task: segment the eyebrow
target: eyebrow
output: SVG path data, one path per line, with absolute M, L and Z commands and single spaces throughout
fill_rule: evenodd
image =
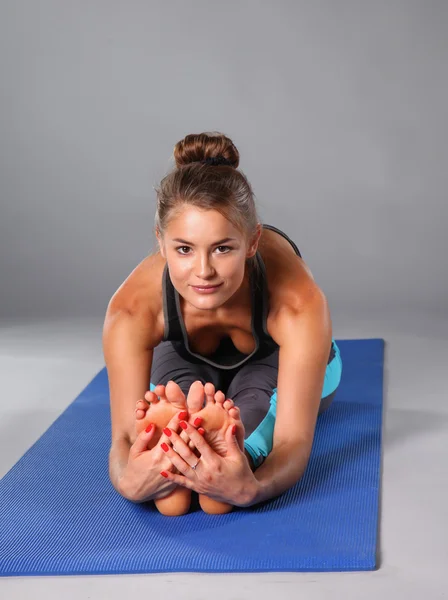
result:
M 220 240 L 210 245 L 219 245 L 225 243 L 229 241 L 238 241 L 234 238 L 227 237 Z M 183 239 L 177 238 L 173 238 L 173 240 L 171 241 L 182 243 L 190 246 L 194 246 L 194 244 L 193 243 Z

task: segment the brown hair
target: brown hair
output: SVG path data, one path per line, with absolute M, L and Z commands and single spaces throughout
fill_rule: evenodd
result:
M 190 134 L 176 143 L 174 150 L 175 168 L 163 178 L 159 186 L 154 188 L 157 195 L 157 207 L 154 222 L 155 229 L 163 236 L 170 220 L 186 205 L 192 206 L 205 210 L 217 210 L 249 240 L 255 235 L 257 225 L 260 221 L 256 209 L 253 190 L 245 175 L 238 170 L 239 160 L 239 152 L 231 139 L 219 132 L 205 132 L 198 134 Z M 231 164 L 213 165 L 201 162 L 208 158 L 226 158 Z M 250 267 L 257 268 L 258 264 L 255 256 L 247 260 Z

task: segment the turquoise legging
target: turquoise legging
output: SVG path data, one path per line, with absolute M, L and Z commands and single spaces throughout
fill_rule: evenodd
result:
M 255 466 L 259 466 L 271 452 L 273 443 L 273 435 L 276 416 L 277 392 L 277 388 L 274 388 L 270 401 L 270 409 L 261 423 L 245 441 L 245 448 L 252 458 Z M 334 339 L 333 343 L 336 353 L 333 359 L 327 366 L 321 398 L 324 398 L 335 392 L 340 382 L 342 373 L 342 360 L 340 355 L 340 351 Z

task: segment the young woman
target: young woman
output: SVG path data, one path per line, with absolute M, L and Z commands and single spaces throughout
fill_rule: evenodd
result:
M 295 243 L 277 227 L 259 223 L 252 189 L 245 175 L 238 169 L 239 153 L 229 137 L 214 132 L 187 136 L 176 144 L 174 151 L 176 167 L 163 179 L 157 193 L 155 229 L 159 249 L 142 260 L 110 299 L 104 324 L 103 345 L 110 387 L 112 438 L 109 461 L 110 478 L 116 490 L 132 502 L 154 501 L 160 513 L 175 516 L 189 511 L 192 490 L 198 493 L 201 506 L 207 513 L 225 513 L 234 506 L 247 507 L 283 493 L 300 479 L 308 463 L 318 415 L 330 405 L 341 379 L 342 367 L 340 352 L 332 336 L 331 317 L 326 297 L 314 280 Z

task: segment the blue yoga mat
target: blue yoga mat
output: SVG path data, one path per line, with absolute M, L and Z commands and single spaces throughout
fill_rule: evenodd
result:
M 134 504 L 121 497 L 113 488 L 108 478 L 108 455 L 110 443 L 110 420 L 107 372 L 103 368 L 64 412 L 0 481 L 0 576 L 141 573 L 187 571 L 210 572 L 309 571 L 347 571 L 375 569 L 378 517 L 382 407 L 384 341 L 380 339 L 337 340 L 343 362 L 342 380 L 332 406 L 319 417 L 311 457 L 305 474 L 298 484 L 278 498 L 252 508 L 237 509 L 226 515 L 210 516 L 198 509 L 182 517 L 165 517 L 159 514 L 152 503 Z

